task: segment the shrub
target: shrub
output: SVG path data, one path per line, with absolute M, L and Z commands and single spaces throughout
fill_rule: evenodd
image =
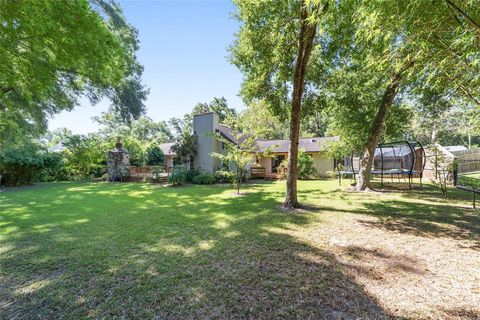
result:
M 192 182 L 195 184 L 213 184 L 215 183 L 215 179 L 214 174 L 210 173 L 200 173 L 193 177 L 193 178 Z
M 65 166 L 65 159 L 62 153 L 46 152 L 48 153 L 43 154 L 43 167 L 39 175 L 39 181 L 44 182 L 61 181 L 65 181 L 69 180 L 69 176 Z
M 22 146 L 18 146 L 4 150 L 0 154 L 0 175 L 2 175 L 2 179 L 1 183 L 5 185 L 16 185 L 27 184 L 38 181 L 38 179 L 40 172 L 44 165 L 42 153 L 41 155 L 39 148 L 33 145 L 24 145 Z
M 306 154 L 304 150 L 300 150 L 298 156 L 297 170 L 299 179 L 308 179 L 312 177 L 316 174 L 316 170 L 314 166 L 314 161 L 312 157 Z
M 219 170 L 214 173 L 215 183 L 234 183 L 236 178 L 236 174 L 233 172 L 223 169 L 221 170 Z
M 187 180 L 187 172 L 184 166 L 175 166 L 172 171 L 168 179 L 170 184 L 176 185 L 180 185 L 186 182 Z
M 288 160 L 283 160 L 279 165 L 277 168 L 277 174 L 278 174 L 280 179 L 286 179 L 287 175 L 288 167 Z
M 100 137 L 96 135 L 73 135 L 66 138 L 64 142 L 66 149 L 64 152 L 66 169 L 70 178 L 74 180 L 90 178 L 101 176 L 105 171 L 107 156 L 107 152 L 109 145 Z
M 201 173 L 197 170 L 189 170 L 188 172 L 187 170 L 186 177 L 187 177 L 186 180 L 188 182 L 193 183 L 195 177 Z
M 130 165 L 135 166 L 141 166 L 145 165 L 147 161 L 146 158 L 146 152 L 144 147 L 140 141 L 132 137 L 127 135 L 127 136 L 123 137 L 123 145 L 124 149 L 126 149 L 129 155 L 129 159 Z M 115 145 L 112 143 L 110 143 L 110 145 Z
M 164 156 L 163 152 L 159 146 L 154 142 L 147 147 L 146 152 L 145 159 L 146 157 L 146 164 L 151 166 L 154 165 L 163 165 L 164 163 Z

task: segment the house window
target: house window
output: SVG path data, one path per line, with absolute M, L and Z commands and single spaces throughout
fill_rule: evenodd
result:
M 281 163 L 283 161 L 286 159 L 285 155 L 277 155 L 277 156 L 271 159 L 272 163 L 272 172 L 276 172 L 278 167 Z

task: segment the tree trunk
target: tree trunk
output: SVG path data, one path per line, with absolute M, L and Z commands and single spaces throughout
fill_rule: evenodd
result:
M 300 205 L 297 199 L 297 164 L 299 137 L 300 133 L 301 107 L 305 81 L 305 76 L 316 33 L 317 24 L 307 21 L 309 12 L 307 6 L 302 6 L 301 13 L 302 23 L 299 38 L 299 45 L 296 62 L 293 86 L 292 100 L 291 105 L 290 134 L 290 142 L 288 158 L 288 169 L 286 187 L 286 194 L 284 203 L 284 207 L 289 209 L 298 208 Z
M 402 79 L 402 73 L 409 68 L 413 66 L 413 62 L 409 61 L 399 71 L 394 73 L 389 84 L 386 89 L 383 96 L 373 123 L 368 142 L 364 149 L 362 158 L 360 161 L 360 167 L 356 187 L 356 191 L 361 191 L 371 189 L 370 177 L 371 169 L 374 159 L 375 150 L 377 147 L 384 129 L 388 110 L 392 105 Z

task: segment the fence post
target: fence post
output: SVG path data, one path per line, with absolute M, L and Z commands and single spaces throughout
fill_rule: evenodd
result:
M 453 185 L 456 186 L 457 186 L 458 182 L 458 171 L 456 166 L 454 166 L 453 171 Z

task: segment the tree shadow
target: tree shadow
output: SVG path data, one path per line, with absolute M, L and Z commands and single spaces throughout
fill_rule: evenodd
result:
M 478 310 L 472 310 L 461 308 L 447 309 L 449 308 L 441 308 L 442 311 L 451 318 L 454 319 L 467 319 L 476 320 L 480 319 L 480 311 Z
M 388 316 L 379 304 L 351 276 L 347 267 L 338 262 L 333 254 L 300 240 L 288 233 L 290 228 L 310 224 L 313 213 L 301 215 L 281 215 L 274 208 L 280 199 L 278 193 L 266 191 L 259 186 L 251 186 L 252 192 L 243 197 L 229 196 L 230 189 L 199 186 L 177 189 L 135 184 L 86 184 L 61 184 L 0 195 L 1 222 L 0 277 L 0 318 L 85 318 L 164 318 L 168 319 L 215 318 L 247 318 L 382 319 Z M 360 248 L 352 248 L 350 254 L 354 254 Z
M 419 260 L 403 254 L 395 254 L 389 253 L 382 249 L 378 248 L 372 249 L 354 245 L 349 245 L 341 249 L 340 255 L 348 256 L 354 263 L 342 263 L 346 268 L 350 269 L 360 275 L 375 280 L 383 280 L 385 276 L 383 269 L 388 269 L 390 274 L 397 274 L 398 271 L 411 274 L 424 275 L 425 273 L 425 267 Z M 368 267 L 365 265 L 375 266 L 375 268 Z M 378 268 L 382 265 L 382 269 Z
M 440 192 L 431 185 L 425 185 L 422 189 L 412 190 L 384 190 L 364 193 L 345 190 L 316 191 L 298 192 L 307 198 L 309 210 L 318 214 L 325 212 L 336 212 L 342 214 L 355 214 L 376 217 L 376 220 L 357 218 L 359 222 L 368 227 L 379 228 L 395 232 L 415 235 L 425 237 L 441 237 L 459 240 L 466 240 L 470 242 L 469 248 L 480 249 L 480 212 L 465 205 L 464 201 L 469 199 L 467 194 L 455 189 L 449 190 L 448 196 L 445 200 Z
M 375 203 L 363 203 L 364 209 L 360 213 L 374 216 L 381 219 L 375 220 L 360 220 L 364 225 L 383 228 L 392 231 L 403 233 L 407 233 L 421 236 L 446 237 L 459 240 L 469 240 L 474 243 L 473 248 L 480 249 L 480 215 L 473 210 L 443 203 L 433 203 L 396 200 L 385 200 Z

